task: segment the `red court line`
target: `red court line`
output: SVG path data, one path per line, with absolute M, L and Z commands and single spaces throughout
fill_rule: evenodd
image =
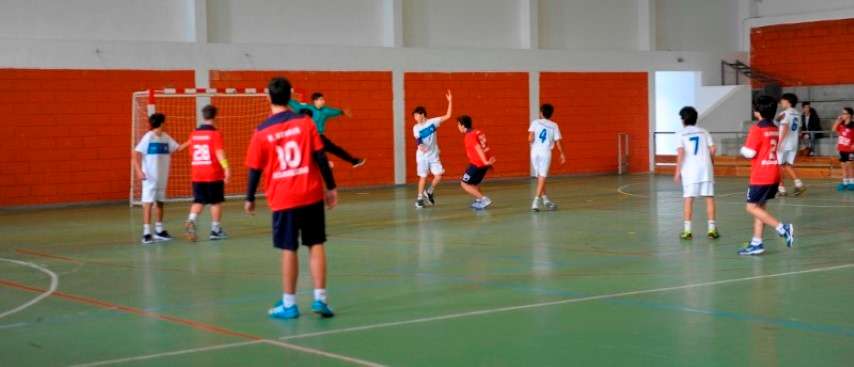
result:
M 263 340 L 263 338 L 256 336 L 235 331 L 201 322 L 143 310 L 138 308 L 115 304 L 110 302 L 84 296 L 57 291 L 50 296 L 61 298 L 66 300 L 109 310 L 114 310 L 149 318 L 173 323 L 178 325 L 187 326 L 199 330 L 217 334 L 237 337 L 249 340 Z M 0 285 L 35 293 L 44 293 L 46 289 L 31 286 L 0 278 Z

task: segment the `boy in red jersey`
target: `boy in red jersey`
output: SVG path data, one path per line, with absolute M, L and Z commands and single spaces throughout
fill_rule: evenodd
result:
M 327 304 L 326 285 L 326 262 L 324 244 L 326 240 L 324 200 L 329 209 L 337 204 L 336 186 L 317 128 L 309 117 L 287 109 L 291 94 L 291 84 L 286 78 L 273 78 L 268 85 L 268 91 L 272 115 L 258 127 L 250 141 L 246 162 L 249 172 L 245 211 L 253 215 L 255 208 L 255 193 L 263 172 L 268 204 L 273 213 L 273 242 L 275 247 L 282 250 L 282 263 L 283 297 L 267 312 L 271 318 L 294 319 L 300 317 L 296 300 L 296 289 L 298 273 L 298 259 L 297 252 L 300 240 L 310 251 L 310 267 L 315 289 L 312 311 L 326 318 L 335 316 Z
M 483 210 L 490 206 L 493 202 L 488 197 L 482 194 L 479 186 L 488 171 L 496 161 L 486 143 L 486 136 L 480 131 L 472 128 L 472 118 L 467 115 L 463 115 L 458 118 L 458 128 L 460 132 L 465 134 L 464 142 L 467 156 L 469 160 L 470 164 L 461 180 L 461 187 L 467 192 L 476 198 L 471 207 L 477 210 Z
M 759 96 L 756 101 L 754 114 L 759 122 L 750 128 L 747 139 L 741 150 L 742 155 L 751 160 L 751 171 L 747 196 L 746 211 L 754 217 L 753 238 L 747 246 L 738 251 L 738 255 L 758 255 L 765 252 L 762 237 L 765 224 L 775 229 L 778 234 L 785 239 L 787 247 L 792 247 L 794 243 L 794 232 L 793 225 L 781 223 L 765 209 L 767 200 L 773 199 L 777 193 L 781 177 L 778 159 L 778 147 L 779 131 L 773 120 L 775 116 L 778 101 L 769 96 Z
M 187 143 L 193 148 L 190 153 L 193 196 L 193 201 L 188 218 L 185 224 L 186 237 L 191 241 L 197 241 L 196 222 L 198 216 L 206 205 L 210 205 L 212 221 L 209 240 L 219 240 L 228 238 L 220 224 L 224 199 L 224 185 L 230 180 L 230 172 L 229 165 L 224 152 L 222 136 L 215 126 L 215 120 L 218 110 L 214 105 L 206 105 L 202 110 L 204 122 L 191 133 Z
M 854 110 L 850 107 L 845 107 L 842 113 L 837 119 L 834 124 L 832 130 L 838 134 L 838 142 L 837 146 L 840 156 L 840 161 L 843 172 L 843 182 L 837 186 L 837 191 L 854 190 L 854 164 L 851 163 L 854 161 Z

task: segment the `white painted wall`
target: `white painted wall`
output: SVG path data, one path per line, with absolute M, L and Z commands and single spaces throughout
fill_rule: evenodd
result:
M 807 1 L 801 0 L 762 0 L 757 3 L 757 16 L 763 17 L 804 14 L 849 9 L 854 9 L 854 1 L 850 0 L 811 0 Z
M 740 35 L 738 30 L 741 20 L 738 16 L 738 2 L 747 0 L 656 0 L 656 45 L 658 50 L 699 50 L 717 52 L 724 54 L 738 49 Z
M 696 72 L 683 72 L 661 71 L 655 73 L 655 107 L 656 115 L 654 131 L 660 133 L 655 136 L 655 154 L 674 154 L 678 141 L 675 135 L 668 133 L 680 131 L 682 127 L 681 119 L 678 114 L 679 110 L 685 106 L 696 106 L 696 92 L 699 76 Z
M 193 11 L 192 0 L 76 0 L 72 1 L 40 0 L 0 0 L 0 38 L 13 39 L 43 39 L 157 41 L 192 41 L 194 36 Z
M 523 33 L 520 28 L 523 24 L 519 16 L 523 3 L 519 0 L 403 0 L 404 45 L 411 47 L 454 48 L 522 48 Z
M 571 1 L 553 0 L 539 0 L 539 39 L 541 47 L 549 49 L 638 50 L 638 6 L 635 1 L 617 0 L 575 0 Z
M 358 46 L 381 46 L 383 42 L 383 0 L 291 0 L 287 1 L 267 0 L 207 0 L 208 26 L 208 37 L 210 42 L 229 43 L 265 43 Z

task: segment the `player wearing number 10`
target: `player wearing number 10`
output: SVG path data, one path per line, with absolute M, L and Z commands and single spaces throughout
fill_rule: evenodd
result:
M 212 218 L 209 240 L 219 240 L 228 238 L 220 225 L 224 198 L 224 187 L 230 178 L 230 169 L 225 155 L 222 136 L 215 126 L 215 120 L 218 109 L 212 105 L 206 105 L 202 110 L 204 122 L 191 133 L 189 139 L 185 144 L 192 146 L 192 150 L 190 151 L 193 201 L 188 218 L 185 224 L 186 237 L 191 241 L 197 241 L 196 226 L 196 219 L 206 205 L 211 205 L 210 209 Z
M 315 289 L 312 310 L 324 317 L 332 317 L 334 312 L 327 306 L 326 289 L 326 261 L 324 245 L 326 241 L 324 200 L 330 208 L 335 206 L 337 200 L 336 187 L 320 135 L 311 119 L 288 109 L 288 103 L 291 96 L 291 83 L 285 78 L 273 78 L 268 86 L 272 115 L 258 127 L 250 141 L 246 161 L 249 173 L 245 210 L 250 214 L 254 213 L 255 193 L 263 172 L 268 204 L 273 213 L 273 245 L 282 251 L 283 296 L 267 313 L 274 318 L 293 319 L 300 316 L 296 300 L 296 287 L 299 270 L 297 252 L 300 242 L 309 248 L 310 267 Z
M 677 183 L 681 180 L 683 186 L 684 208 L 684 229 L 680 236 L 683 239 L 688 240 L 692 239 L 692 229 L 691 225 L 693 210 L 693 202 L 695 197 L 704 197 L 707 209 L 708 230 L 707 234 L 709 238 L 716 239 L 720 237 L 716 227 L 715 218 L 714 183 L 714 170 L 712 158 L 715 154 L 716 150 L 712 137 L 705 129 L 696 126 L 698 115 L 697 111 L 693 107 L 687 106 L 678 111 L 685 128 L 678 133 L 679 143 L 677 150 L 677 162 L 673 180 Z

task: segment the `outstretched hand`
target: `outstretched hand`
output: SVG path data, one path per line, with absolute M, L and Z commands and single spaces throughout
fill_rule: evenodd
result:
M 450 102 L 451 102 L 453 98 L 450 88 L 448 91 L 447 89 L 446 96 L 445 94 L 447 100 Z

